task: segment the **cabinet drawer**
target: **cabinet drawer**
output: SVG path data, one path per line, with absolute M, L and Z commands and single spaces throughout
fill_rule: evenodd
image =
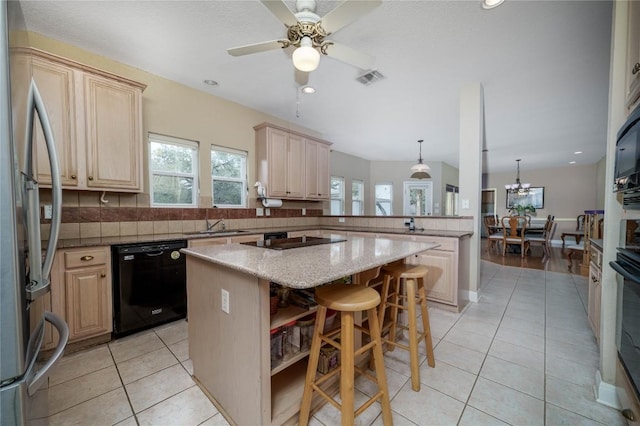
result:
M 71 251 L 73 252 L 66 251 L 64 254 L 65 268 L 73 268 L 106 264 L 108 261 L 108 252 L 104 249 L 97 249 L 93 250 L 89 250 Z
M 441 245 L 433 250 L 446 251 L 457 251 L 458 239 L 456 238 L 439 237 L 431 236 L 415 236 L 413 240 L 420 242 L 431 242 L 436 243 Z

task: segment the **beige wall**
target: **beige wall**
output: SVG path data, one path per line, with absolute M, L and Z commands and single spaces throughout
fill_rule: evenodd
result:
M 544 187 L 544 208 L 537 210 L 535 216 L 541 220 L 550 214 L 554 215 L 558 225 L 554 239 L 558 239 L 561 233 L 565 230 L 569 231 L 575 229 L 575 218 L 585 210 L 594 209 L 603 209 L 603 202 L 598 200 L 598 188 L 605 186 L 598 172 L 599 164 L 585 165 L 576 165 L 564 167 L 535 170 L 521 170 L 521 181 L 529 183 L 535 187 Z M 508 214 L 506 207 L 506 191 L 503 185 L 515 182 L 515 169 L 513 172 L 488 174 L 487 188 L 497 188 L 497 214 L 500 216 Z
M 200 207 L 211 207 L 210 150 L 211 144 L 248 151 L 248 179 L 250 207 L 255 206 L 256 196 L 253 186 L 256 177 L 254 126 L 264 122 L 268 122 L 303 132 L 318 137 L 323 137 L 318 133 L 215 96 L 215 88 L 209 89 L 203 84 L 202 91 L 191 88 L 167 79 L 60 42 L 32 33 L 24 33 L 13 43 L 33 47 L 143 83 L 148 86 L 143 93 L 144 160 L 145 192 L 149 192 L 148 175 L 148 144 L 145 137 L 150 132 L 197 141 L 200 147 Z M 320 208 L 321 202 L 288 202 L 285 207 L 301 207 Z M 213 94 L 204 93 L 208 90 Z
M 370 194 L 371 183 L 369 171 L 370 169 L 370 162 L 362 158 L 332 150 L 330 158 L 330 169 L 331 176 L 343 177 L 345 180 L 345 215 L 352 215 L 352 206 L 350 201 L 352 197 L 351 191 L 353 180 L 360 180 L 364 182 L 364 215 L 374 215 L 373 204 Z
M 374 197 L 374 185 L 378 183 L 393 183 L 393 215 L 403 215 L 403 181 L 418 180 L 410 178 L 410 168 L 416 162 L 392 161 L 370 161 L 370 178 L 371 184 L 368 190 L 369 208 L 373 209 Z M 432 162 L 426 161 L 425 163 L 430 167 L 433 185 L 433 198 L 434 204 L 439 201 L 439 214 L 435 209 L 433 215 L 439 215 L 443 213 L 444 185 L 453 182 L 448 181 L 444 181 L 443 171 L 446 167 L 446 173 L 447 179 L 451 179 L 453 173 L 452 169 L 457 173 L 456 169 L 442 162 Z M 372 209 L 371 214 L 376 214 Z

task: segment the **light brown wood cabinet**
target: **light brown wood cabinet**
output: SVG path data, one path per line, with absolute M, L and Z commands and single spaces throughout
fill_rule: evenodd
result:
M 16 58 L 15 79 L 19 80 L 31 70 L 42 96 L 51 122 L 60 166 L 63 189 L 132 192 L 140 192 L 142 188 L 142 93 L 145 85 L 35 49 L 19 48 L 11 53 Z M 36 144 L 35 151 L 35 166 L 41 185 L 50 185 L 51 179 L 42 130 L 38 122 L 35 131 Z M 28 81 L 16 81 L 20 84 L 28 84 Z M 24 140 L 23 131 L 18 140 Z
M 595 337 L 599 340 L 601 309 L 601 274 L 602 252 L 597 246 L 592 243 L 590 246 L 590 255 L 591 259 L 589 265 L 589 276 L 588 299 L 588 316 L 589 322 Z
M 627 108 L 627 112 L 631 112 L 640 102 L 640 6 L 639 2 L 633 1 L 628 3 L 628 28 L 627 43 L 626 78 L 627 90 L 625 104 Z
M 329 199 L 329 143 L 295 132 L 269 124 L 265 123 L 254 127 L 256 138 L 257 178 L 265 187 L 267 197 L 294 200 L 307 199 L 312 200 Z
M 330 147 L 325 143 L 307 139 L 306 142 L 305 180 L 306 188 L 306 199 L 328 200 L 330 197 L 330 187 L 329 164 Z
M 112 291 L 110 246 L 101 247 L 58 249 L 52 270 L 51 303 L 52 311 L 64 319 L 69 327 L 69 343 L 105 335 L 110 335 L 112 328 Z M 53 347 L 57 342 L 57 335 L 46 339 L 47 345 Z

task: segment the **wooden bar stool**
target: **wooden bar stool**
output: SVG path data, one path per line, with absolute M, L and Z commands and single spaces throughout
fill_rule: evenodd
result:
M 428 365 L 435 368 L 435 363 L 424 284 L 429 269 L 422 265 L 397 264 L 384 266 L 382 270 L 383 278 L 383 285 L 381 295 L 382 301 L 379 313 L 379 324 L 383 335 L 388 329 L 388 337 L 382 337 L 382 341 L 388 345 L 391 352 L 396 346 L 409 351 L 412 383 L 412 388 L 415 392 L 420 390 L 420 381 L 418 359 L 418 344 L 424 339 L 426 348 Z M 396 341 L 396 332 L 398 328 L 408 331 L 409 346 Z M 398 323 L 398 310 L 408 310 L 408 326 Z M 422 333 L 418 333 L 416 304 L 420 305 L 423 329 Z M 385 312 L 388 307 L 392 308 L 389 320 L 385 325 Z M 402 293 L 401 281 L 405 282 L 406 295 Z
M 363 412 L 377 400 L 381 401 L 384 425 L 392 425 L 392 417 L 383 357 L 379 325 L 377 321 L 370 321 L 368 330 L 354 323 L 354 312 L 367 311 L 368 318 L 377 318 L 377 307 L 380 303 L 380 295 L 376 290 L 362 286 L 350 284 L 333 284 L 316 288 L 315 299 L 319 306 L 316 319 L 299 418 L 299 425 L 307 426 L 309 418 L 313 391 L 315 391 L 335 407 L 341 411 L 342 425 L 353 425 L 356 417 Z M 354 405 L 354 384 L 356 371 L 378 384 L 378 392 L 355 411 Z M 341 366 L 316 379 L 320 351 L 322 344 L 328 344 L 340 350 Z M 320 385 L 339 372 L 340 376 L 340 388 L 341 404 L 321 389 Z M 354 365 L 356 357 L 370 350 L 373 350 L 376 377 L 371 376 L 368 372 Z M 335 310 L 341 313 L 341 327 L 325 334 L 323 330 L 327 309 Z M 371 341 L 355 351 L 354 328 L 370 335 Z

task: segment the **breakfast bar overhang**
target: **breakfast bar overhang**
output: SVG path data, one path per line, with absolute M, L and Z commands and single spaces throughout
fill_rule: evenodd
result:
M 312 288 L 348 276 L 355 275 L 436 247 L 438 243 L 406 241 L 381 238 L 349 237 L 343 241 L 288 250 L 276 250 L 239 244 L 208 246 L 181 250 L 187 257 L 187 284 L 189 351 L 193 364 L 193 374 L 199 385 L 209 396 L 228 420 L 240 425 L 279 425 L 292 420 L 299 410 L 306 367 L 306 353 L 301 353 L 277 369 L 271 369 L 270 350 L 270 330 L 292 320 L 308 315 L 315 311 L 292 306 L 273 316 L 270 315 L 269 292 L 270 282 L 296 289 Z M 223 310 L 223 303 L 229 308 Z

